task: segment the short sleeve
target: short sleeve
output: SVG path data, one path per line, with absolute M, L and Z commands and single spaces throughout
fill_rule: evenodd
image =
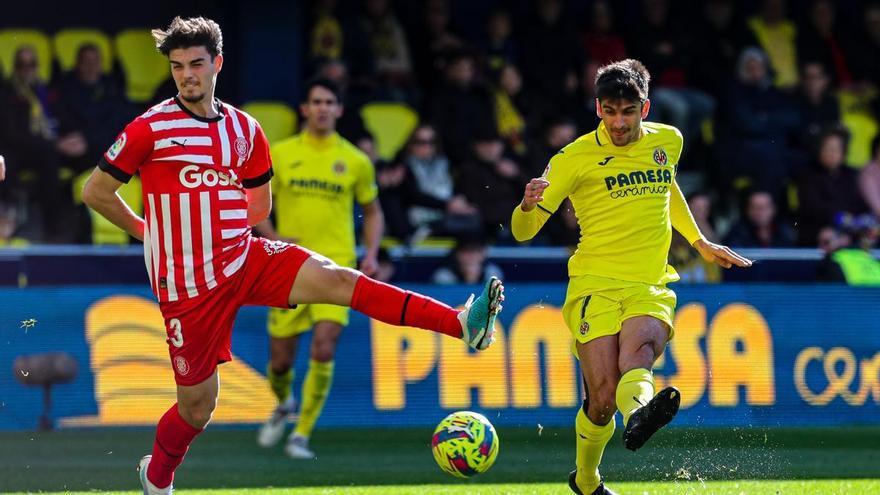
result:
M 147 122 L 141 119 L 136 119 L 127 125 L 117 139 L 104 154 L 98 164 L 99 168 L 121 182 L 127 183 L 149 156 L 153 148 L 152 132 Z
M 253 147 L 247 161 L 243 164 L 242 181 L 242 185 L 249 189 L 258 187 L 270 181 L 273 175 L 272 166 L 272 161 L 267 139 L 261 127 L 254 120 L 254 132 Z
M 568 197 L 572 190 L 574 185 L 577 168 L 572 166 L 570 162 L 571 156 L 563 149 L 551 158 L 550 162 L 545 169 L 542 177 L 548 180 L 550 184 L 544 191 L 544 200 L 536 206 L 550 213 L 554 213 L 564 199 Z
M 375 169 L 371 161 L 365 155 L 359 162 L 358 172 L 354 188 L 355 198 L 358 203 L 363 205 L 372 202 L 378 195 L 378 190 L 375 178 Z

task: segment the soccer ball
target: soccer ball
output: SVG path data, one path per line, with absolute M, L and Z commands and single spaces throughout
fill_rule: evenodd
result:
M 500 449 L 498 436 L 493 426 L 485 416 L 471 411 L 458 411 L 449 415 L 441 421 L 435 430 L 432 440 L 432 449 L 435 460 L 442 470 L 456 477 L 467 478 L 486 471 L 493 465 Z

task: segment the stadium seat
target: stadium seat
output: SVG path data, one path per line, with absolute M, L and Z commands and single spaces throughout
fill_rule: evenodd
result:
M 108 73 L 112 70 L 113 58 L 111 43 L 107 35 L 96 29 L 80 28 L 72 28 L 59 31 L 53 38 L 53 48 L 60 67 L 62 71 L 70 71 L 75 65 L 78 52 L 80 48 L 83 44 L 90 43 L 97 46 L 102 56 L 102 68 L 104 73 Z
M 254 117 L 260 124 L 270 144 L 273 144 L 280 140 L 293 135 L 296 131 L 298 118 L 296 112 L 289 106 L 283 102 L 273 101 L 255 101 L 247 103 L 242 106 L 242 110 Z
M 35 49 L 38 59 L 38 72 L 41 79 L 45 82 L 50 82 L 52 74 L 52 53 L 49 39 L 43 32 L 33 29 L 5 29 L 0 31 L 0 72 L 5 78 L 11 74 L 15 53 L 20 47 L 28 45 Z
M 97 214 L 89 207 L 89 212 L 92 228 L 91 236 L 93 245 L 127 245 L 130 239 L 128 234 L 114 225 L 101 215 Z M 141 215 L 143 211 L 142 186 L 138 176 L 134 176 L 118 190 L 118 194 L 135 213 Z M 74 204 L 82 204 L 82 192 L 84 184 L 93 171 L 89 170 L 77 176 L 72 183 Z
M 128 98 L 135 102 L 145 102 L 151 98 L 159 87 L 170 76 L 169 61 L 157 51 L 151 33 L 145 29 L 129 29 L 119 33 L 115 40 L 115 49 L 126 79 L 126 90 Z
M 388 102 L 379 102 L 365 105 L 361 110 L 361 116 L 367 129 L 374 137 L 378 154 L 383 160 L 392 160 L 396 154 L 406 142 L 418 123 L 418 115 L 413 109 L 404 104 Z
M 861 168 L 867 164 L 872 158 L 871 142 L 878 132 L 878 122 L 871 113 L 870 102 L 876 94 L 876 90 L 857 93 L 852 91 L 842 90 L 839 94 L 841 121 L 848 130 L 850 135 L 848 145 L 846 162 L 850 167 Z

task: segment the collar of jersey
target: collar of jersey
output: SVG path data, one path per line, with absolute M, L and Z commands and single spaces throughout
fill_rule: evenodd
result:
M 622 150 L 627 150 L 644 142 L 645 137 L 648 133 L 644 125 L 640 125 L 640 138 L 635 142 L 625 146 L 619 147 L 613 144 L 604 122 L 605 121 L 600 122 L 595 134 L 597 144 L 600 146 L 611 145 Z
M 218 114 L 216 117 L 208 118 L 197 115 L 190 110 L 181 102 L 176 95 L 173 99 L 181 110 L 197 121 L 208 123 L 220 121 L 225 117 L 225 109 L 219 99 L 215 98 L 214 103 L 218 110 Z
M 309 146 L 320 149 L 329 147 L 336 144 L 338 136 L 338 132 L 334 132 L 326 137 L 322 138 L 316 136 L 304 130 L 302 133 L 304 142 Z

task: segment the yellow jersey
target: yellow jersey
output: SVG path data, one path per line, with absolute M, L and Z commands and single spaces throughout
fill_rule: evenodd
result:
M 551 160 L 544 175 L 550 184 L 544 192 L 544 200 L 536 206 L 552 214 L 566 197 L 570 198 L 580 227 L 580 237 L 577 249 L 568 261 L 569 276 L 590 275 L 650 284 L 664 284 L 678 279 L 676 271 L 666 263 L 671 241 L 670 198 L 683 142 L 681 133 L 673 126 L 643 121 L 640 140 L 624 147 L 614 146 L 603 123 L 593 132 L 582 136 L 558 152 Z
M 369 158 L 354 145 L 336 133 L 324 138 L 317 138 L 306 131 L 272 145 L 270 150 L 275 174 L 273 178 L 273 192 L 276 228 L 279 235 L 295 239 L 298 244 L 324 255 L 345 266 L 354 267 L 356 262 L 353 201 L 363 205 L 376 199 L 378 191 L 375 181 L 375 170 Z

